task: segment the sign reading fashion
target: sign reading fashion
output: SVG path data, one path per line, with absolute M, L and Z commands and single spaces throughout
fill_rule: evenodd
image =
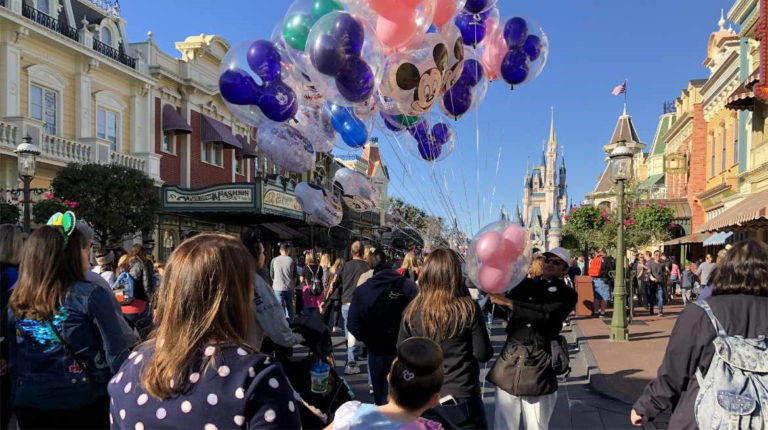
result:
M 229 184 L 196 189 L 185 189 L 173 186 L 163 186 L 163 207 L 179 211 L 253 211 L 258 209 L 259 201 L 256 184 Z
M 263 197 L 264 208 L 265 212 L 274 213 L 298 219 L 304 219 L 304 214 L 294 194 L 289 192 L 282 191 L 281 187 L 273 187 L 268 184 Z

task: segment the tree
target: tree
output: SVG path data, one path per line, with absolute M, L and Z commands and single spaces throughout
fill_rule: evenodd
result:
M 43 199 L 33 204 L 32 211 L 32 216 L 34 223 L 41 225 L 45 224 L 52 215 L 58 212 L 63 213 L 67 211 L 76 211 L 78 204 L 75 202 L 68 200 L 63 200 L 54 196 L 53 194 L 45 194 Z
M 14 224 L 18 222 L 21 213 L 20 209 L 16 206 L 12 204 L 5 202 L 0 202 L 0 224 Z
M 56 196 L 79 202 L 77 215 L 91 224 L 101 245 L 105 246 L 110 242 L 151 228 L 153 216 L 159 207 L 159 193 L 153 181 L 143 171 L 116 165 L 86 164 L 70 164 L 58 172 L 52 183 L 52 187 Z
M 568 237 L 570 242 L 575 241 L 578 243 L 578 249 L 586 253 L 592 246 L 603 246 L 605 225 L 611 222 L 608 215 L 604 209 L 588 205 L 573 208 L 564 219 L 566 221 L 563 227 L 563 237 Z

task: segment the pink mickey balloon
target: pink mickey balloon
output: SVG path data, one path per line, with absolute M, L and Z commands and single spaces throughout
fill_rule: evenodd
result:
M 435 16 L 432 22 L 438 27 L 443 25 L 450 21 L 456 14 L 457 10 L 457 0 L 437 0 L 436 5 Z
M 484 67 L 488 79 L 492 81 L 496 79 L 500 76 L 501 65 L 508 50 L 501 31 L 497 30 L 483 41 L 484 50 L 481 58 L 481 62 Z
M 496 259 L 498 255 L 504 246 L 502 235 L 495 231 L 491 231 L 478 238 L 475 245 L 475 250 L 478 257 L 483 263 L 489 262 Z
M 512 270 L 511 266 L 501 268 L 484 264 L 480 268 L 478 278 L 481 289 L 486 292 L 492 294 L 496 294 L 504 292 L 510 284 L 512 276 Z
M 515 261 L 523 252 L 526 245 L 526 232 L 520 227 L 512 224 L 503 231 L 502 236 L 504 243 L 505 251 L 509 261 Z
M 395 17 L 395 19 L 391 19 L 383 16 L 379 16 L 376 23 L 376 33 L 382 43 L 391 50 L 395 50 L 405 47 L 413 38 L 418 30 L 415 17 L 415 10 L 400 9 L 402 16 Z

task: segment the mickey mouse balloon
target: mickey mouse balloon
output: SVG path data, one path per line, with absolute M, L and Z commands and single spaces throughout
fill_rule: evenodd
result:
M 256 127 L 268 122 L 281 123 L 293 118 L 298 109 L 297 91 L 285 82 L 293 66 L 288 60 L 283 58 L 274 43 L 266 40 L 254 40 L 238 44 L 229 50 L 222 61 L 219 73 L 219 90 L 227 106 L 239 120 Z

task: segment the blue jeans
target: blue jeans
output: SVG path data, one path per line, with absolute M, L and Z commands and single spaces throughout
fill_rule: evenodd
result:
M 655 297 L 655 304 L 657 307 L 659 313 L 663 313 L 664 306 L 666 297 L 666 291 L 664 287 L 661 283 L 655 282 L 651 282 L 650 290 Z M 653 303 L 650 306 L 650 313 L 653 313 Z
M 293 320 L 294 316 L 294 306 L 293 308 L 294 291 L 290 290 L 286 291 L 275 291 L 275 296 L 278 302 L 278 303 L 282 305 L 285 312 L 286 317 L 289 321 Z
M 342 316 L 344 320 L 344 326 L 345 334 L 347 342 L 347 365 L 356 364 L 358 352 L 357 342 L 355 337 L 350 332 L 348 329 L 348 316 L 349 312 L 350 304 L 342 304 Z
M 387 377 L 395 357 L 393 354 L 379 354 L 369 349 L 368 356 L 368 367 L 371 384 L 373 388 L 373 393 L 374 403 L 379 406 L 387 403 L 388 393 L 388 386 Z

